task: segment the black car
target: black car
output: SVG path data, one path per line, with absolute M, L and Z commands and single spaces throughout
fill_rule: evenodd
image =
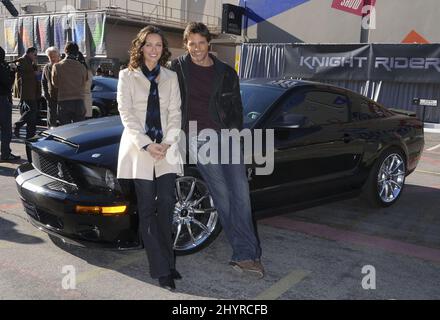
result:
M 92 110 L 93 118 L 96 118 L 111 115 L 116 115 L 119 113 L 118 111 L 116 98 L 117 90 L 118 79 L 109 77 L 94 76 L 92 80 L 91 94 L 92 96 Z M 40 102 L 40 110 L 39 115 L 38 124 L 42 126 L 46 126 L 47 103 L 44 97 L 41 97 Z
M 256 163 L 247 167 L 254 213 L 259 217 L 292 209 L 309 207 L 328 201 L 361 195 L 371 204 L 377 206 L 390 206 L 401 196 L 406 176 L 414 171 L 422 153 L 424 142 L 423 124 L 412 114 L 386 108 L 371 100 L 351 91 L 323 84 L 299 81 L 254 79 L 241 81 L 245 128 L 256 129 L 274 129 L 274 169 L 272 175 L 255 175 Z M 32 156 L 31 162 L 20 166 L 16 173 L 17 188 L 31 222 L 39 228 L 70 243 L 85 246 L 109 247 L 122 249 L 143 247 L 138 232 L 138 221 L 133 186 L 125 180 L 117 181 L 116 174 L 118 148 L 123 127 L 118 115 L 62 126 L 46 132 L 28 142 L 27 146 Z M 200 250 L 214 240 L 221 229 L 217 213 L 205 184 L 194 166 L 187 166 L 183 177 L 178 178 L 176 185 L 176 205 L 174 211 L 175 249 L 178 254 L 186 254 Z

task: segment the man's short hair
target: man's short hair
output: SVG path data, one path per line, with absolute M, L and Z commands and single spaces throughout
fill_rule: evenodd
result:
M 37 49 L 34 47 L 29 47 L 28 49 L 27 47 L 26 54 L 33 53 L 37 53 Z
M 74 42 L 67 42 L 65 46 L 64 50 L 67 55 L 77 55 L 79 51 L 79 49 L 78 45 Z
M 50 53 L 58 53 L 56 54 L 60 55 L 60 53 L 57 47 L 53 46 L 50 47 L 45 50 L 46 57 L 47 55 L 48 57 Z
M 185 45 L 187 44 L 189 35 L 192 34 L 198 34 L 206 38 L 207 41 L 210 42 L 212 37 L 210 32 L 206 25 L 200 22 L 190 22 L 185 29 L 183 36 L 183 41 Z

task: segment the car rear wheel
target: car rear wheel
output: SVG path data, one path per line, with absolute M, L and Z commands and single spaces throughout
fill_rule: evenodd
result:
M 221 230 L 221 227 L 217 211 L 214 206 L 212 198 L 204 181 L 198 177 L 188 176 L 176 178 L 176 192 L 177 202 L 175 206 L 173 217 L 173 233 L 174 249 L 177 255 L 185 255 L 197 252 L 206 247 L 216 239 Z
M 95 118 L 99 118 L 104 116 L 105 115 L 103 111 L 102 107 L 94 105 L 92 107 L 92 117 Z
M 406 172 L 406 163 L 404 154 L 399 150 L 394 148 L 384 152 L 379 158 L 373 166 L 366 184 L 364 192 L 364 197 L 370 205 L 377 207 L 386 207 L 390 206 L 396 202 L 402 193 L 404 187 Z

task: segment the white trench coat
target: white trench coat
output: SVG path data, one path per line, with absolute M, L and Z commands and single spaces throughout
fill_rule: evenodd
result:
M 117 96 L 118 107 L 124 130 L 121 138 L 118 157 L 117 177 L 124 179 L 136 179 L 153 180 L 153 171 L 157 177 L 169 173 L 183 174 L 183 161 L 179 152 L 178 143 L 181 126 L 181 100 L 178 79 L 176 73 L 161 66 L 158 83 L 161 123 L 164 137 L 162 142 L 171 145 L 167 152 L 167 157 L 157 162 L 143 147 L 153 142 L 145 132 L 145 123 L 150 84 L 149 80 L 144 76 L 140 68 L 133 70 L 125 69 L 119 73 Z

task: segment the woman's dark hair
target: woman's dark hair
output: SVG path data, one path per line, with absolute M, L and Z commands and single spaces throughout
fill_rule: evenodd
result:
M 187 44 L 189 35 L 192 34 L 198 34 L 206 38 L 206 39 L 208 43 L 211 41 L 212 37 L 210 32 L 206 25 L 200 22 L 190 22 L 185 29 L 183 36 L 183 40 L 185 47 Z
M 157 34 L 161 37 L 162 41 L 162 54 L 159 60 L 159 64 L 164 67 L 171 56 L 171 54 L 168 47 L 168 43 L 161 30 L 154 26 L 147 26 L 140 31 L 132 42 L 131 47 L 129 51 L 130 59 L 128 67 L 131 70 L 139 68 L 140 66 L 144 64 L 144 58 L 142 48 L 146 42 L 146 38 L 151 34 Z
M 84 65 L 87 70 L 89 69 L 88 65 L 87 64 L 83 54 L 79 51 L 78 53 L 78 57 L 77 59 L 80 63 Z

